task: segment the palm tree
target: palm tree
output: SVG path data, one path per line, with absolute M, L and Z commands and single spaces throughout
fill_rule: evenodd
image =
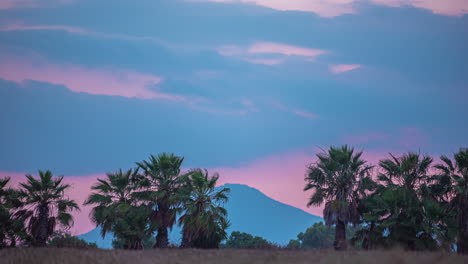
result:
M 182 247 L 213 248 L 218 248 L 221 241 L 225 239 L 227 235 L 225 231 L 229 224 L 227 218 L 227 212 L 223 205 L 228 199 L 229 188 L 222 188 L 216 191 L 215 187 L 220 175 L 216 174 L 210 177 L 207 170 L 195 169 L 189 173 L 188 189 L 186 198 L 183 203 L 183 210 L 184 214 L 179 218 L 179 224 L 183 226 L 182 232 L 183 236 L 182 243 Z
M 338 250 L 344 250 L 347 248 L 346 235 L 346 227 L 349 223 L 358 224 L 361 220 L 359 209 L 360 198 L 366 194 L 366 190 L 371 189 L 373 185 L 373 181 L 370 177 L 370 173 L 373 167 L 368 165 L 367 162 L 361 159 L 362 152 L 355 153 L 353 148 L 346 146 L 339 147 L 332 147 L 325 153 L 317 154 L 317 162 L 309 166 L 305 177 L 306 185 L 303 191 L 315 190 L 309 201 L 308 206 L 319 206 L 325 203 L 325 207 L 323 212 L 325 221 L 327 225 L 336 225 L 334 247 Z
M 163 153 L 157 156 L 151 155 L 148 161 L 137 162 L 138 167 L 142 169 L 144 173 L 145 179 L 140 180 L 139 184 L 145 190 L 139 194 L 139 199 L 148 202 L 153 211 L 151 216 L 152 226 L 156 226 L 157 230 L 156 242 L 154 248 L 164 248 L 168 247 L 168 229 L 173 227 L 176 221 L 176 214 L 180 211 L 181 197 L 181 190 L 185 181 L 185 176 L 181 174 L 181 166 L 184 158 L 173 154 Z
M 411 250 L 432 249 L 438 248 L 440 243 L 443 239 L 441 220 L 444 214 L 443 208 L 435 198 L 431 185 L 431 179 L 429 172 L 433 159 L 428 156 L 422 156 L 416 153 L 407 153 L 398 158 L 390 153 L 391 158 L 380 161 L 381 172 L 378 176 L 380 184 L 379 191 L 373 198 L 371 202 L 373 205 L 370 214 L 378 223 L 379 240 L 384 242 L 389 246 L 395 245 L 395 243 L 403 245 L 407 249 Z M 385 229 L 386 237 L 381 237 Z
M 106 179 L 98 179 L 98 183 L 92 187 L 93 192 L 84 203 L 86 205 L 95 205 L 91 213 L 92 220 L 96 225 L 101 227 L 101 234 L 104 238 L 107 232 L 113 232 L 116 237 L 124 242 L 124 248 L 129 249 L 143 249 L 142 239 L 146 236 L 149 228 L 149 211 L 147 207 L 139 202 L 134 196 L 137 186 L 135 183 L 138 178 L 138 170 L 129 170 L 125 172 L 120 169 L 115 173 L 108 173 Z
M 461 254 L 468 254 L 468 148 L 465 148 L 454 154 L 454 161 L 445 156 L 440 157 L 443 163 L 435 166 L 440 172 L 439 179 L 440 186 L 446 186 L 446 192 L 450 207 L 453 211 L 456 217 L 456 222 L 458 236 L 457 243 L 457 252 Z M 443 184 L 444 182 L 450 184 Z
M 45 246 L 48 238 L 53 234 L 57 224 L 67 228 L 73 224 L 73 218 L 70 212 L 74 210 L 79 210 L 78 205 L 72 200 L 66 198 L 64 192 L 71 186 L 68 184 L 62 184 L 63 176 L 59 176 L 54 179 L 51 171 L 39 171 L 39 180 L 30 175 L 26 175 L 27 182 L 20 184 L 19 196 L 22 200 L 22 209 L 16 212 L 16 216 L 27 224 L 27 229 L 31 235 L 32 245 L 41 247 Z
M 22 205 L 18 198 L 18 192 L 11 188 L 6 188 L 11 178 L 0 178 L 0 248 L 11 247 L 15 247 L 18 239 L 25 239 L 26 235 L 23 222 L 14 217 L 14 211 Z

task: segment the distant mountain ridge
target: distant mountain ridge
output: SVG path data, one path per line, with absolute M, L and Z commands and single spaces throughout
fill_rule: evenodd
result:
M 246 232 L 256 236 L 260 236 L 274 243 L 282 245 L 286 245 L 290 239 L 295 239 L 298 233 L 302 232 L 317 222 L 323 221 L 321 217 L 316 216 L 297 208 L 277 201 L 267 196 L 258 190 L 249 186 L 238 184 L 227 184 L 222 186 L 230 189 L 229 200 L 225 205 L 231 225 L 228 230 L 229 235 L 231 231 L 237 231 Z M 100 234 L 100 228 L 96 228 L 89 232 L 81 235 L 79 237 L 89 242 L 96 242 L 100 248 L 112 248 L 112 235 L 108 234 L 103 240 Z M 181 237 L 179 226 L 174 226 L 169 235 L 170 242 L 176 244 L 180 243 Z

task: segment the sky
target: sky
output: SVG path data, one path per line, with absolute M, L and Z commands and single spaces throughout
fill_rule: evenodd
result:
M 308 193 L 303 193 L 305 168 L 314 161 L 315 154 L 332 145 L 348 144 L 362 151 L 372 165 L 392 153 L 414 151 L 434 156 L 449 155 L 468 144 L 468 0 L 136 0 L 93 1 L 89 0 L 1 0 L 0 9 L 0 177 L 11 176 L 14 183 L 24 180 L 24 174 L 49 169 L 56 175 L 65 175 L 65 181 L 73 185 L 68 196 L 82 203 L 97 178 L 120 168 L 128 169 L 151 154 L 172 152 L 185 157 L 184 168 L 206 168 L 221 175 L 219 184 L 240 183 L 255 187 L 270 197 L 317 215 L 322 215 L 322 208 L 306 208 Z M 75 215 L 74 235 L 86 232 L 94 227 L 88 218 L 89 207 Z

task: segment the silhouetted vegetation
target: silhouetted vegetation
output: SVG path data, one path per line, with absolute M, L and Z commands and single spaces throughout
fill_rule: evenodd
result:
M 60 232 L 55 232 L 47 243 L 48 248 L 49 247 L 62 248 L 71 248 L 88 249 L 97 248 L 97 245 L 94 243 L 89 243 L 86 241 L 77 237 L 73 236 L 68 233 Z
M 307 168 L 305 191 L 313 190 L 308 206 L 324 206 L 324 223 L 317 223 L 290 241 L 288 248 L 333 248 L 344 251 L 349 245 L 367 250 L 397 247 L 414 251 L 431 250 L 456 251 L 461 254 L 468 254 L 468 149 L 462 149 L 451 158 L 444 156 L 440 157 L 441 163 L 435 163 L 431 157 L 412 152 L 398 156 L 390 155 L 373 167 L 363 159 L 362 154 L 347 146 L 331 147 L 328 151 L 317 155 L 317 160 Z M 228 238 L 226 233 L 229 223 L 224 203 L 228 200 L 229 188 L 215 189 L 219 176 L 202 169 L 193 169 L 186 172 L 180 171 L 184 158 L 171 154 L 164 153 L 137 163 L 137 168 L 108 174 L 104 180 L 99 178 L 85 204 L 94 206 L 90 216 L 95 225 L 101 227 L 102 237 L 110 232 L 114 235 L 113 248 L 142 249 L 151 247 L 164 248 L 169 246 L 168 232 L 176 223 L 182 228 L 182 242 L 180 246 L 186 248 L 219 248 L 271 249 L 279 247 L 262 238 L 235 231 Z M 8 186 L 10 178 L 0 179 L 0 248 L 17 247 L 61 247 L 94 248 L 94 245 L 57 230 L 70 228 L 73 224 L 72 211 L 79 210 L 78 205 L 63 194 L 71 186 L 63 183 L 63 176 L 54 177 L 50 171 L 39 171 L 39 178 L 26 174 L 26 182 L 22 183 L 15 189 Z
M 63 176 L 53 178 L 52 172 L 48 171 L 39 171 L 39 180 L 30 175 L 26 175 L 27 183 L 21 183 L 18 194 L 21 204 L 15 214 L 16 219 L 23 221 L 29 234 L 29 242 L 34 246 L 41 247 L 46 246 L 46 242 L 53 233 L 58 225 L 60 225 L 66 228 L 73 225 L 73 218 L 70 212 L 74 210 L 79 210 L 78 205 L 72 200 L 67 199 L 64 195 L 64 191 L 71 186 L 63 183 Z
M 314 224 L 304 232 L 299 233 L 296 240 L 292 240 L 288 243 L 287 248 L 296 249 L 308 249 L 315 248 L 313 249 L 325 248 L 329 248 L 333 247 L 334 238 L 335 234 L 335 227 L 326 225 L 322 221 Z M 353 226 L 348 226 L 346 230 L 346 237 L 353 238 L 356 232 L 356 228 L 351 227 Z M 350 241 L 350 239 L 347 240 Z
M 291 240 L 287 247 L 290 248 L 300 249 L 301 248 L 330 248 L 333 246 L 334 236 L 335 231 L 334 227 L 325 225 L 321 222 L 315 224 L 304 232 L 299 233 L 296 240 Z
M 309 201 L 308 206 L 318 206 L 325 204 L 323 215 L 326 225 L 335 225 L 335 232 L 334 247 L 338 250 L 344 250 L 347 248 L 346 233 L 346 226 L 350 223 L 357 225 L 361 223 L 360 207 L 368 192 L 373 190 L 375 185 L 371 177 L 371 171 L 373 167 L 369 165 L 361 157 L 363 152 L 354 153 L 354 149 L 344 146 L 340 148 L 331 147 L 327 153 L 317 155 L 318 161 L 310 166 L 305 179 L 307 183 L 304 190 L 315 190 Z
M 336 249 L 344 249 L 343 240 L 346 237 L 343 232 L 348 221 L 359 229 L 351 240 L 357 248 L 371 249 L 401 247 L 407 250 L 454 250 L 455 244 L 459 253 L 466 254 L 468 219 L 468 149 L 462 149 L 454 155 L 454 159 L 442 156 L 443 164 L 434 164 L 431 157 L 409 152 L 399 157 L 390 154 L 390 158 L 381 160 L 378 167 L 368 166 L 361 158 L 361 152 L 355 154 L 352 148 L 345 146 L 339 148 L 332 147 L 327 153 L 317 155 L 318 161 L 310 166 L 306 178 L 307 185 L 304 190 L 314 190 L 308 205 L 320 205 L 325 203 L 324 216 L 327 225 L 335 225 L 336 229 L 334 245 Z
M 113 232 L 115 239 L 113 243 L 114 248 L 135 249 L 141 249 L 150 247 L 165 248 L 169 246 L 168 231 L 176 223 L 177 215 L 180 214 L 179 223 L 182 227 L 182 247 L 209 248 L 218 248 L 221 241 L 226 238 L 225 230 L 229 225 L 227 218 L 227 212 L 221 205 L 227 201 L 229 189 L 215 190 L 219 175 L 209 176 L 207 170 L 195 169 L 181 174 L 183 158 L 170 154 L 163 153 L 157 156 L 150 156 L 149 160 L 136 164 L 144 172 L 140 174 L 138 169 L 107 174 L 107 179 L 101 180 L 92 188 L 95 192 L 91 194 L 85 204 L 93 204 L 92 219 L 101 228 L 102 236 L 105 236 L 107 232 Z M 150 241 L 154 241 L 153 245 L 149 245 Z M 156 232 L 156 238 L 152 239 Z
M 128 245 L 127 247 L 126 242 L 124 239 L 116 237 L 114 237 L 114 239 L 112 241 L 112 248 L 117 249 L 128 249 Z M 155 237 L 151 235 L 143 237 L 141 242 L 143 248 L 152 248 L 152 247 L 155 243 Z
M 217 174 L 210 177 L 207 170 L 196 169 L 189 172 L 184 192 L 185 195 L 182 200 L 182 206 L 183 214 L 179 220 L 179 224 L 183 226 L 182 233 L 182 247 L 211 248 L 218 248 L 221 241 L 225 239 L 227 235 L 225 231 L 229 224 L 227 217 L 227 211 L 222 206 L 228 199 L 229 188 L 223 188 L 220 190 L 215 190 L 216 184 L 219 177 Z
M 274 244 L 261 237 L 252 235 L 244 232 L 234 231 L 228 238 L 226 242 L 222 247 L 224 248 L 247 249 L 269 249 L 278 248 Z

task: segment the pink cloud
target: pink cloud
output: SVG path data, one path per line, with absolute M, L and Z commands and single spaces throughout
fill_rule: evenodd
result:
M 177 44 L 169 43 L 160 39 L 153 37 L 139 36 L 135 36 L 123 34 L 107 33 L 93 31 L 85 28 L 65 25 L 28 25 L 21 21 L 13 21 L 6 24 L 0 27 L 0 31 L 32 31 L 36 30 L 59 31 L 64 31 L 69 33 L 86 35 L 98 38 L 111 39 L 115 39 L 133 41 L 142 41 L 147 42 L 156 43 L 170 49 L 177 47 Z
M 92 94 L 121 96 L 130 98 L 153 99 L 161 99 L 175 101 L 184 101 L 188 99 L 183 96 L 158 92 L 156 88 L 162 81 L 162 77 L 127 70 L 117 69 L 104 69 L 86 68 L 72 65 L 51 63 L 42 59 L 38 58 L 27 59 L 9 56 L 4 56 L 0 55 L 0 78 L 12 81 L 20 82 L 27 80 L 33 80 L 63 85 L 74 92 L 82 92 Z
M 411 6 L 430 10 L 434 13 L 453 16 L 460 16 L 468 13 L 468 1 L 464 0 L 191 0 L 194 1 L 204 1 L 217 2 L 234 3 L 239 2 L 257 5 L 283 11 L 300 11 L 317 13 L 319 15 L 323 17 L 334 17 L 346 14 L 351 14 L 355 13 L 359 10 L 356 4 L 367 1 L 376 4 L 394 7 L 398 7 Z
M 20 23 L 10 23 L 5 26 L 1 27 L 0 26 L 0 31 L 17 31 L 38 30 L 48 30 L 61 31 L 65 31 L 70 33 L 83 34 L 90 34 L 92 33 L 82 28 L 69 26 L 59 25 L 27 25 Z
M 38 8 L 46 6 L 57 5 L 62 4 L 66 4 L 74 2 L 76 0 L 1 0 L 0 3 L 0 9 L 24 8 Z
M 344 14 L 350 14 L 355 12 L 351 5 L 354 0 L 287 0 L 194 0 L 197 1 L 203 1 L 220 2 L 233 3 L 240 2 L 262 6 L 278 10 L 285 11 L 300 11 L 313 12 L 318 14 L 324 17 L 333 17 Z
M 359 68 L 363 66 L 362 65 L 356 64 L 338 64 L 336 65 L 330 65 L 329 68 L 331 72 L 337 74 L 346 72 L 354 70 Z
M 283 63 L 291 56 L 296 56 L 303 57 L 307 61 L 315 61 L 317 56 L 328 53 L 328 51 L 324 50 L 303 47 L 280 43 L 268 42 L 257 42 L 245 47 L 233 45 L 227 45 L 217 48 L 218 53 L 223 56 L 235 57 L 254 64 L 260 64 L 270 66 L 279 65 Z
M 246 59 L 245 61 L 255 64 L 260 64 L 264 65 L 271 66 L 279 65 L 283 63 L 283 60 L 281 59 Z
M 247 51 L 252 54 L 265 53 L 280 54 L 290 56 L 295 55 L 293 56 L 313 57 L 327 53 L 327 51 L 316 49 L 302 47 L 284 44 L 280 43 L 266 42 L 257 42 L 250 46 Z
M 411 6 L 426 9 L 432 11 L 433 13 L 451 16 L 461 16 L 468 13 L 468 1 L 464 0 L 371 0 L 372 2 L 388 6 L 398 7 Z
M 9 9 L 24 6 L 31 6 L 34 1 L 32 0 L 4 0 L 0 1 L 0 9 Z

